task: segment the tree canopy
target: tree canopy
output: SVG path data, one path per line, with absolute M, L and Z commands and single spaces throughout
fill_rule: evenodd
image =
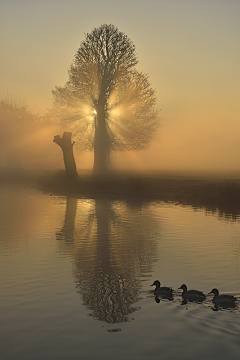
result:
M 112 150 L 142 150 L 147 148 L 159 125 L 158 113 L 155 108 L 156 102 L 156 93 L 152 88 L 147 75 L 135 69 L 138 62 L 134 45 L 130 39 L 113 25 L 104 24 L 86 35 L 75 55 L 74 59 L 68 71 L 69 79 L 64 87 L 56 87 L 53 93 L 53 104 L 54 114 L 62 123 L 65 129 L 72 132 L 79 149 L 97 152 L 105 152 L 104 156 Z

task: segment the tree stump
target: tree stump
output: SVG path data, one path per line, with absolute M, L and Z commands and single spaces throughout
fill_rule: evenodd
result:
M 72 133 L 70 132 L 64 132 L 62 138 L 58 135 L 54 136 L 54 138 L 53 142 L 54 142 L 60 146 L 63 152 L 63 157 L 66 173 L 67 178 L 70 179 L 77 179 L 78 177 L 77 168 L 76 170 L 76 165 L 73 152 L 73 146 L 75 142 L 73 141 L 72 143 L 71 139 Z

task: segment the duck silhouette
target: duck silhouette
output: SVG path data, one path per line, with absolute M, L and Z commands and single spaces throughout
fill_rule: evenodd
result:
M 160 281 L 156 280 L 155 280 L 153 284 L 150 286 L 154 286 L 155 285 L 156 287 L 154 291 L 154 294 L 157 295 L 162 295 L 172 297 L 172 295 L 173 289 L 170 287 L 161 287 L 161 285 Z
M 213 300 L 212 300 L 214 304 L 219 305 L 223 304 L 226 305 L 234 305 L 235 301 L 237 300 L 235 296 L 228 294 L 223 294 L 219 295 L 219 293 L 218 289 L 214 288 L 209 294 L 214 294 Z
M 206 297 L 204 293 L 200 291 L 196 290 L 187 290 L 187 286 L 184 284 L 182 284 L 181 287 L 178 288 L 183 290 L 182 295 L 183 299 L 187 300 L 198 301 L 203 301 Z

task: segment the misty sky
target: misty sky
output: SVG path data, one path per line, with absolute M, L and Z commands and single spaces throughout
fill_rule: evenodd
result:
M 180 170 L 240 170 L 240 164 L 240 0 L 232 0 L 85 0 L 0 0 L 0 36 L 1 40 L 0 83 L 0 92 L 6 92 L 16 98 L 24 99 L 33 112 L 43 113 L 51 106 L 52 96 L 51 92 L 55 86 L 63 86 L 68 79 L 67 71 L 81 42 L 84 38 L 84 34 L 105 23 L 112 24 L 128 35 L 135 45 L 139 60 L 138 69 L 148 74 L 153 87 L 157 90 L 158 102 L 162 125 L 148 151 L 116 153 L 113 158 L 119 167 L 131 169 Z M 77 160 L 78 168 L 88 167 L 89 155 L 80 155 Z

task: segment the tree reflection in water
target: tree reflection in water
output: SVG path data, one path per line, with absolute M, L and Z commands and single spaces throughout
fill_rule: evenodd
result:
M 67 197 L 65 220 L 62 229 L 55 234 L 60 243 L 61 250 L 70 252 L 74 260 L 74 273 L 76 280 L 76 286 L 83 300 L 83 304 L 91 311 L 90 315 L 97 319 L 111 324 L 132 321 L 131 314 L 140 308 L 133 305 L 140 300 L 141 282 L 141 277 L 151 277 L 152 265 L 157 259 L 156 239 L 159 235 L 159 224 L 147 215 L 148 209 L 140 200 L 136 203 L 129 201 L 114 201 L 110 199 L 79 199 L 72 197 Z

